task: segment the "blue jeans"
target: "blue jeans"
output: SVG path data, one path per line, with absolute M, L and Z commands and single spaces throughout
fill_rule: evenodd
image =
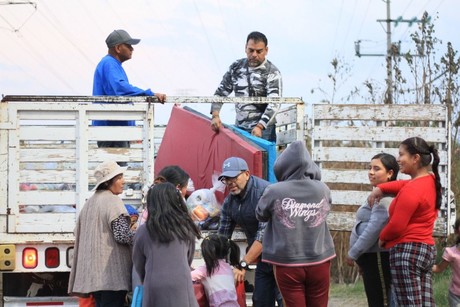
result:
M 273 268 L 271 264 L 266 263 L 259 261 L 257 267 L 255 271 L 254 290 L 252 300 L 255 307 L 275 307 L 275 300 L 278 304 L 278 306 L 283 306 L 282 301 L 281 293 L 278 289 L 274 275 Z

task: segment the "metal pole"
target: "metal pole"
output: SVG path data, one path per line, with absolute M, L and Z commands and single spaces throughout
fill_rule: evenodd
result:
M 390 0 L 386 0 L 387 8 L 387 17 L 386 21 L 387 27 L 387 52 L 386 56 L 387 64 L 387 90 L 385 100 L 385 104 L 393 104 L 393 92 L 392 85 L 393 87 L 392 74 L 392 52 L 391 31 L 391 27 L 390 4 Z

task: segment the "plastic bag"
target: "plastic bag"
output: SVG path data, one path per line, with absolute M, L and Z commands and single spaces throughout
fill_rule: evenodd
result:
M 221 209 L 221 205 L 219 204 L 215 195 L 215 191 L 218 190 L 223 191 L 226 187 L 217 179 L 219 175 L 214 174 L 212 178 L 213 186 L 211 189 L 203 189 L 195 190 L 188 198 L 186 203 L 193 220 L 198 221 L 203 221 L 209 218 L 219 215 Z
M 143 285 L 137 285 L 135 289 L 133 295 L 132 301 L 131 303 L 131 307 L 140 307 L 142 306 L 143 292 Z

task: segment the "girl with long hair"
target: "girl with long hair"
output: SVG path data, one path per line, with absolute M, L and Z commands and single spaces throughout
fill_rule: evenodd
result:
M 195 239 L 201 237 L 200 232 L 189 215 L 182 195 L 172 183 L 167 182 L 153 185 L 147 193 L 147 206 L 149 213 L 146 223 L 140 226 L 136 233 L 133 251 L 133 260 L 134 266 L 142 281 L 144 286 L 142 306 L 185 306 L 198 306 L 194 293 L 190 271 L 190 267 L 195 253 Z

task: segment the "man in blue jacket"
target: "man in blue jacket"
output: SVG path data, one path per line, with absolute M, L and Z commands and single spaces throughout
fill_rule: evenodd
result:
M 258 202 L 269 182 L 250 174 L 246 161 L 238 157 L 230 157 L 224 161 L 221 174 L 219 180 L 224 183 L 229 191 L 228 195 L 225 199 L 222 207 L 220 223 L 218 233 L 230 239 L 232 235 L 236 225 L 240 226 L 246 235 L 248 246 L 247 252 L 240 263 L 240 269 L 234 268 L 234 274 L 235 280 L 239 282 L 244 281 L 245 277 L 245 273 L 249 264 L 257 264 L 255 275 L 253 298 L 253 305 L 259 307 L 275 307 L 275 301 L 278 301 L 278 306 L 282 306 L 282 300 L 275 281 L 272 265 L 260 261 L 260 256 L 262 252 L 262 239 L 266 223 L 260 222 L 256 219 L 255 210 Z
M 155 93 L 148 89 L 144 90 L 130 84 L 127 76 L 121 64 L 130 59 L 134 50 L 133 45 L 139 44 L 140 40 L 133 38 L 124 30 L 115 30 L 107 36 L 106 42 L 108 49 L 108 54 L 102 58 L 95 70 L 93 82 L 93 90 L 92 94 L 96 96 L 155 96 L 162 104 L 165 100 L 167 95 L 160 93 Z M 135 126 L 135 121 L 107 120 L 92 121 L 94 126 Z M 129 147 L 129 141 L 98 141 L 98 147 Z

